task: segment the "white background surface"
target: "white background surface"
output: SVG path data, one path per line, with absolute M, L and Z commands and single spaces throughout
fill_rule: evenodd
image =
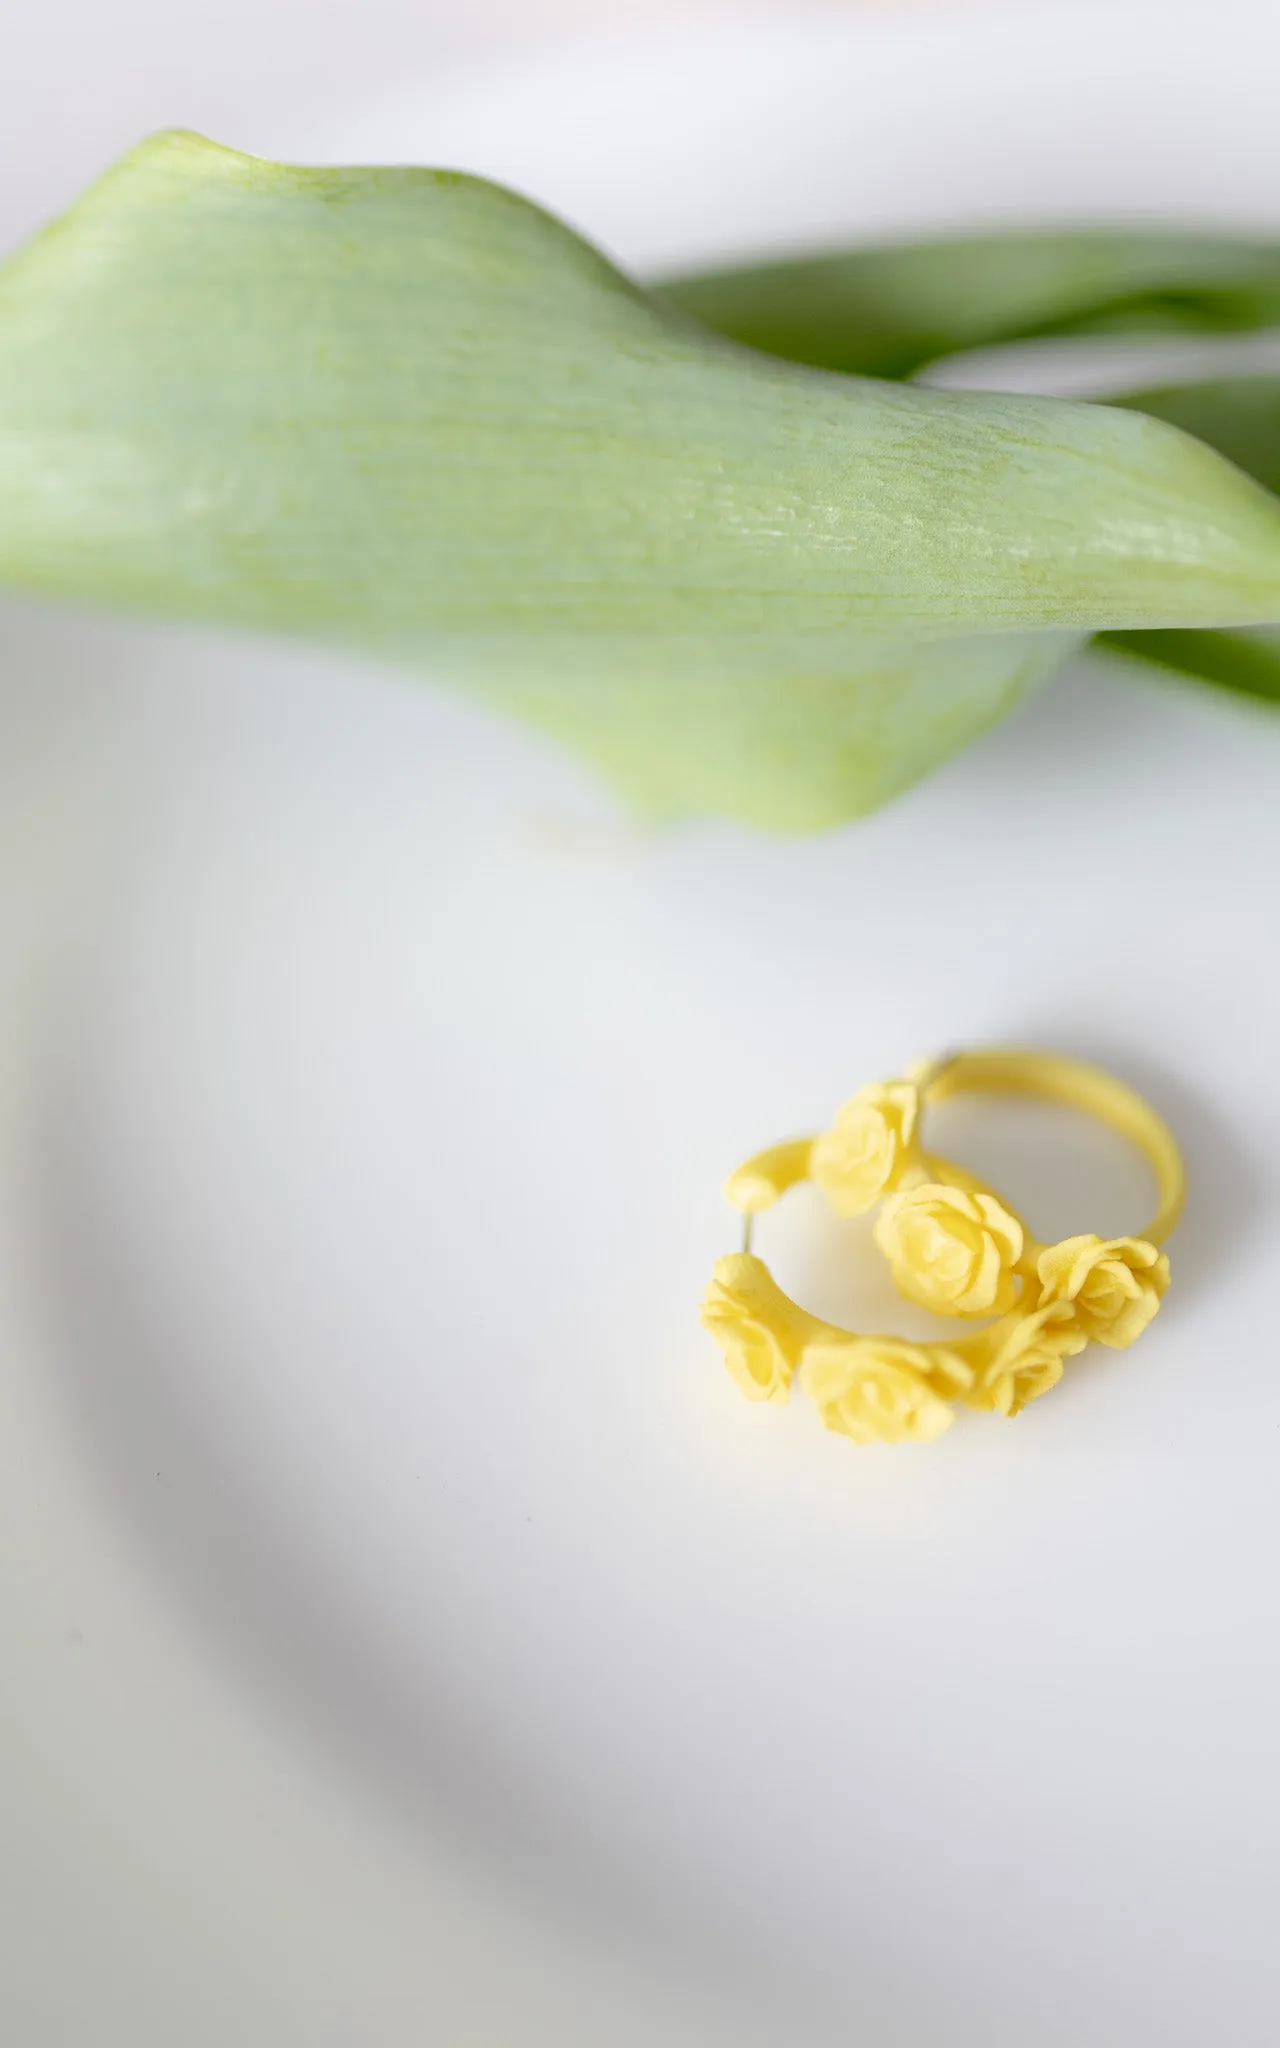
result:
M 1272 1068 L 1280 732 L 1238 706 L 1101 667 L 1077 673 L 888 813 L 839 835 L 780 844 L 714 825 L 640 838 L 575 767 L 537 740 L 437 693 L 302 651 L 75 619 L 12 603 L 0 614 L 5 1045 L 0 1594 L 8 1732 L 0 1757 L 6 2032 L 25 2046 L 645 2040 L 1006 2044 L 1273 2042 L 1278 1395 L 1270 1295 L 1280 1097 Z M 562 207 L 634 263 L 936 219 L 1140 210 L 1273 221 L 1279 169 L 1271 16 L 1222 9 L 1107 17 L 1038 9 L 842 25 L 832 13 L 639 32 L 444 90 L 402 77 L 381 107 L 320 112 L 308 88 L 278 119 L 300 154 L 420 156 L 493 171 Z M 933 1450 L 859 1455 L 803 1408 L 761 1412 L 740 1402 L 692 1314 L 712 1259 L 731 1242 L 718 1181 L 744 1149 L 823 1120 L 851 1087 L 943 1042 L 1032 1038 L 1099 1056 L 1148 1088 L 1186 1143 L 1193 1191 L 1166 1312 L 1136 1351 L 1095 1361 L 1013 1427 L 967 1417 Z M 1103 1140 L 1046 1122 L 987 1117 L 948 1134 L 1051 1229 L 1141 1225 L 1142 1180 Z M 833 1310 L 907 1326 L 858 1235 L 834 1237 L 799 1201 L 769 1226 L 780 1273 Z

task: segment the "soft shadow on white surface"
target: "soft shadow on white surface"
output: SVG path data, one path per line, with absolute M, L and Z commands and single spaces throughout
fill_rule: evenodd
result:
M 255 1141 L 201 1186 L 208 1163 L 191 1156 L 143 1079 L 147 1108 L 119 1103 L 104 1123 L 98 1085 L 121 1051 L 100 1001 L 121 946 L 140 973 L 121 1029 L 153 1080 L 168 1063 L 192 964 L 238 1012 L 228 1045 L 221 1013 L 205 1052 L 255 1098 L 277 1052 L 326 1087 L 368 1086 L 343 1066 L 354 1011 L 371 1022 L 360 986 L 341 968 L 337 1015 L 298 1016 L 289 950 L 319 944 L 329 971 L 363 922 L 371 876 L 430 846 L 434 857 L 401 875 L 431 905 L 451 860 L 475 850 L 418 829 L 423 790 L 438 768 L 429 744 L 443 734 L 462 787 L 520 848 L 541 843 L 553 818 L 575 846 L 605 844 L 607 868 L 646 844 L 561 758 L 493 718 L 422 703 L 419 685 L 344 670 L 317 655 L 66 618 L 15 605 L 0 616 L 12 730 L 31 690 L 94 702 L 111 690 L 119 743 L 102 762 L 116 783 L 67 983 L 41 1053 L 39 1091 L 26 1112 L 25 1246 L 39 1277 L 67 1444 L 136 1569 L 205 1641 L 211 1664 L 290 1724 L 323 1771 L 334 1761 L 441 1865 L 454 1865 L 476 1891 L 487 1881 L 551 1936 L 586 1944 L 598 1964 L 682 1998 L 708 2041 L 723 2021 L 749 2040 L 780 1986 L 733 1938 L 703 1929 L 695 1946 L 659 1891 L 621 1867 L 603 1887 L 593 1849 L 524 1757 L 507 1767 L 504 1700 L 481 1706 L 482 1663 L 463 1649 L 452 1674 L 434 1658 L 431 1609 L 453 1606 L 448 1499 L 403 1561 L 423 1582 L 412 1613 L 387 1636 L 386 1599 L 315 1556 L 287 1466 L 333 1401 L 332 1373 L 357 1372 L 353 1413 L 406 1398 L 382 1368 L 391 1304 L 376 1299 L 381 1253 L 362 1280 L 344 1230 L 318 1254 L 355 1281 L 368 1321 L 356 1348 L 315 1320 L 313 1250 L 268 1275 L 269 1305 L 250 1274 L 220 1266 L 217 1217 L 197 1212 L 238 1206 Z M 290 1451 L 283 1465 L 224 1398 L 273 1366 L 218 1319 L 265 1307 L 287 1362 Z M 334 1173 L 347 1144 L 378 1147 L 378 1131 L 339 1133 L 323 1098 L 310 1136 L 285 1126 L 268 1205 L 308 1203 L 304 1180 Z M 450 1207 L 427 1124 L 400 1218 L 414 1267 L 431 1274 L 431 1203 Z M 310 837 L 346 784 L 362 790 L 354 882 L 311 870 Z M 256 921 L 291 992 L 282 1013 L 254 970 L 236 995 L 220 979 L 215 957 L 230 936 Z M 412 1374 L 430 1403 L 429 1374 L 477 1372 L 476 1333 L 424 1328 L 408 1334 Z M 177 1169 L 198 1207 L 182 1217 L 161 1198 L 178 1235 L 135 1262 L 149 1204 L 141 1188 L 154 1168 Z M 403 941 L 409 984 L 401 1023 L 411 1027 L 426 988 L 414 916 Z M 809 1999 L 789 1986 L 772 2024 L 827 2038 Z M 132 924 L 143 899 L 179 919 L 178 956 Z M 164 851 L 174 831 L 209 869 L 193 896 Z M 424 1491 L 460 1482 L 415 1452 L 396 1482 Z M 191 1074 L 178 1082 L 177 1119 L 221 1114 Z M 528 809 L 501 816 L 512 779 L 526 784 L 529 747 L 537 762 Z M 173 1317 L 195 1270 L 221 1296 Z M 362 1546 L 362 1515 L 335 1533 L 339 1551 Z M 503 1254 L 494 1219 L 482 1219 L 477 1250 Z M 680 2024 L 659 2001 L 645 2038 Z M 288 1154 L 318 1145 L 295 1178 Z
M 1245 2032 L 1262 2012 L 1259 1800 L 1280 1673 L 1252 1618 L 1270 1595 L 1277 1393 L 1254 1343 L 1269 1289 L 1269 1155 L 1279 1117 L 1265 1028 L 1275 966 L 1251 938 L 1268 911 L 1278 733 L 1221 700 L 1078 673 L 891 812 L 826 840 L 769 843 L 720 826 L 638 837 L 543 744 L 458 704 L 296 653 L 26 615 L 10 620 L 9 661 L 131 663 L 129 767 L 95 921 L 47 1050 L 39 1144 L 43 1259 L 57 1307 L 67 1425 L 140 1559 L 228 1662 L 409 1818 L 494 1857 L 551 1909 L 626 1928 L 628 1942 L 817 2032 L 828 2022 L 904 2043 L 937 2037 L 963 1984 L 968 2038 L 1041 2038 L 1050 1997 L 1067 2039 L 1127 2040 L 1156 2011 L 1166 2040 L 1200 2042 L 1227 1972 L 1250 1985 Z M 1174 1253 L 1189 1279 L 1140 1348 L 1095 1362 L 1015 1426 L 966 1419 L 934 1451 L 862 1456 L 820 1432 L 801 1403 L 778 1415 L 740 1403 L 692 1316 L 710 1261 L 733 1237 L 716 1191 L 725 1167 L 762 1138 L 822 1121 L 850 1087 L 937 1043 L 1029 1036 L 1103 1057 L 1149 1088 L 1188 1144 L 1195 1201 Z M 1059 1195 L 1023 1136 L 997 1121 L 948 1140 L 1032 1202 Z M 1113 1159 L 1119 1222 L 1140 1223 L 1143 1182 Z M 1078 1201 L 1107 1161 L 1083 1136 L 1068 1151 Z M 1204 1775 L 1203 1742 L 1228 1717 L 1234 1740 Z M 831 1917 L 856 1930 L 858 1970 L 830 1937 Z M 1198 1942 L 1194 1973 L 1170 1949 L 1170 1926 Z M 811 1256 L 780 1213 L 779 1258 Z M 1105 1979 L 1110 2033 L 1089 2017 Z

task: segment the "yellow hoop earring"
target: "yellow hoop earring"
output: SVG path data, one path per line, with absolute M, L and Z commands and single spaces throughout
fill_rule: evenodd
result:
M 753 1400 L 785 1401 L 797 1371 L 827 1426 L 861 1442 L 933 1439 L 951 1424 L 954 1402 L 1011 1417 L 1058 1382 L 1066 1360 L 1094 1340 L 1115 1349 L 1131 1344 L 1156 1314 L 1169 1282 L 1169 1261 L 1159 1249 L 1183 1210 L 1186 1177 L 1177 1144 L 1161 1118 L 1134 1090 L 1097 1067 L 1053 1053 L 996 1049 L 953 1053 L 913 1068 L 900 1080 L 865 1087 L 843 1107 L 830 1131 L 756 1153 L 730 1176 L 725 1194 L 745 1218 L 743 1250 L 719 1261 L 701 1314 L 739 1387 Z M 1153 1168 L 1159 1192 L 1157 1213 L 1144 1237 L 1108 1239 L 1089 1233 L 1051 1245 L 1036 1241 L 1014 1209 L 966 1170 L 925 1150 L 922 1125 L 928 1105 L 965 1092 L 1027 1095 L 1058 1102 L 1098 1117 L 1139 1147 Z M 998 1318 L 971 1337 L 919 1344 L 895 1337 L 865 1336 L 817 1320 L 784 1294 L 750 1246 L 754 1217 L 807 1178 L 820 1187 L 838 1215 L 854 1215 L 882 1204 L 873 1232 L 902 1295 L 941 1314 Z

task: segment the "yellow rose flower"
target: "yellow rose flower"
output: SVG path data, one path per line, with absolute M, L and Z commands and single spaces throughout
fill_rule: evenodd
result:
M 820 1326 L 781 1292 L 763 1262 L 748 1254 L 733 1254 L 718 1260 L 701 1312 L 701 1321 L 723 1351 L 727 1370 L 749 1400 L 786 1402 L 791 1381 L 807 1338 Z
M 1142 1333 L 1156 1313 L 1169 1283 L 1169 1261 L 1152 1243 L 1136 1239 L 1103 1240 L 1094 1234 L 1085 1234 L 1045 1249 L 1038 1257 L 1038 1272 L 1042 1284 L 1041 1303 L 1070 1302 L 1075 1320 L 1085 1337 L 1113 1348 L 1125 1348 Z
M 842 1217 L 866 1212 L 897 1181 L 905 1166 L 914 1162 L 913 1140 L 919 1113 L 919 1094 L 914 1084 L 904 1082 L 866 1086 L 840 1110 L 833 1128 L 814 1142 L 810 1163 L 811 1176 Z
M 975 1366 L 975 1385 L 964 1397 L 970 1407 L 1011 1417 L 1055 1385 L 1064 1373 L 1064 1359 L 1083 1350 L 1088 1342 L 1068 1307 L 1055 1301 L 1012 1324 L 1000 1324 L 965 1343 L 965 1354 Z
M 1024 1231 L 1018 1219 L 994 1196 L 929 1181 L 887 1199 L 874 1227 L 875 1240 L 890 1262 L 894 1283 L 905 1297 L 936 1313 L 963 1316 L 1009 1313 L 1019 1299 L 1015 1270 L 1024 1250 Z
M 825 1426 L 861 1444 L 876 1442 L 930 1441 L 945 1431 L 953 1421 L 953 1410 L 935 1389 L 932 1380 L 954 1377 L 963 1387 L 972 1375 L 963 1360 L 939 1347 L 922 1347 L 891 1338 L 859 1337 L 809 1344 L 801 1368 L 801 1383 L 816 1405 Z

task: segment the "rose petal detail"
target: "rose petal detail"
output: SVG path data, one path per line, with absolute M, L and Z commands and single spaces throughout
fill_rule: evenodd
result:
M 964 1316 L 1008 1314 L 1019 1301 L 1016 1271 L 1026 1237 L 1020 1222 L 996 1197 L 937 1182 L 929 1182 L 889 1196 L 875 1224 L 874 1239 L 889 1261 L 896 1286 L 905 1297 L 937 1313 Z
M 851 1337 L 837 1341 L 813 1343 L 807 1348 L 801 1370 L 802 1385 L 813 1400 L 826 1427 L 860 1444 L 933 1441 L 952 1424 L 953 1411 L 932 1386 L 929 1350 L 893 1338 Z
M 914 1137 L 919 1114 L 919 1091 L 911 1082 L 867 1085 L 841 1109 L 831 1130 L 814 1141 L 810 1164 L 811 1176 L 841 1217 L 864 1213 L 898 1182 L 904 1170 L 915 1165 Z
M 816 1324 L 780 1291 L 763 1261 L 742 1252 L 718 1260 L 701 1311 L 701 1321 L 721 1349 L 729 1373 L 745 1396 L 753 1401 L 785 1402 L 806 1340 Z
M 1146 1240 L 1127 1238 L 1104 1240 L 1093 1233 L 1070 1238 L 1041 1252 L 1037 1262 L 1042 1304 L 1069 1302 L 1076 1321 L 1086 1337 L 1112 1348 L 1126 1348 L 1151 1322 L 1168 1287 L 1170 1274 L 1168 1257 Z
M 1014 1321 L 1007 1320 L 965 1341 L 964 1350 L 975 1371 L 974 1385 L 963 1398 L 970 1407 L 1011 1417 L 1056 1385 L 1063 1375 L 1065 1358 L 1082 1352 L 1088 1341 L 1069 1308 L 1056 1301 Z

